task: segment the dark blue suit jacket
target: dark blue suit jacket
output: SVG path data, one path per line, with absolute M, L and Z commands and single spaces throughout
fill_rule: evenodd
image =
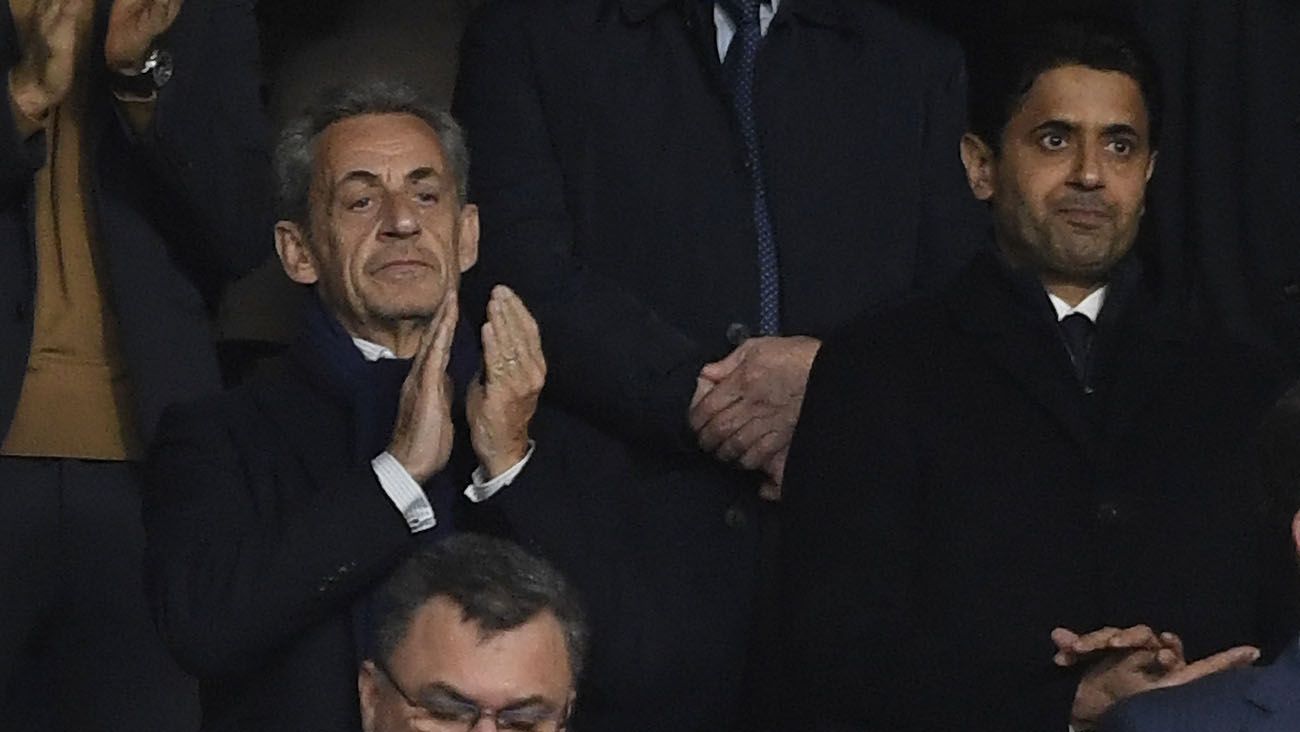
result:
M 1300 729 L 1300 642 L 1294 644 L 1270 666 L 1245 668 L 1217 674 L 1187 685 L 1154 691 L 1134 697 L 1119 705 L 1102 721 L 1099 732 L 1291 732 Z

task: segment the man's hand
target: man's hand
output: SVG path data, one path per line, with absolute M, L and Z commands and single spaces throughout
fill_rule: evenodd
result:
M 1058 649 L 1053 659 L 1055 664 L 1062 667 L 1069 667 L 1102 651 L 1116 651 L 1147 650 L 1155 653 L 1155 661 L 1168 669 L 1184 663 L 1182 641 L 1176 634 L 1165 632 L 1157 635 L 1149 626 L 1139 625 L 1128 628 L 1107 627 L 1081 635 L 1064 628 L 1055 628 L 1050 636 Z
M 1135 626 L 1127 629 L 1107 628 L 1080 636 L 1064 628 L 1056 628 L 1051 636 L 1059 650 L 1053 660 L 1060 666 L 1069 666 L 1086 659 L 1093 664 L 1085 673 L 1077 689 L 1071 715 L 1071 724 L 1075 729 L 1084 730 L 1093 728 L 1102 715 L 1116 703 L 1132 695 L 1153 689 L 1183 684 L 1213 673 L 1250 664 L 1259 658 L 1259 650 L 1249 646 L 1236 647 L 1188 664 L 1184 659 L 1181 640 L 1172 633 L 1155 634 L 1148 626 Z
M 529 422 L 535 413 L 540 393 L 545 381 L 546 367 L 537 324 L 518 296 L 508 287 L 499 284 L 493 289 L 482 334 L 485 373 L 471 384 L 467 396 L 467 412 L 473 449 L 490 477 L 500 475 L 524 457 L 527 451 Z
M 114 0 L 110 12 L 105 43 L 105 60 L 110 70 L 117 72 L 136 70 L 141 66 L 156 38 L 170 28 L 181 8 L 182 0 Z
M 700 446 L 720 459 L 751 470 L 766 470 L 770 485 L 764 496 L 778 496 L 785 451 L 788 447 L 801 408 L 809 371 L 821 342 L 806 336 L 752 338 L 743 343 L 724 359 L 703 366 L 689 415 L 690 426 L 697 432 Z
M 42 121 L 50 110 L 61 102 L 71 86 L 75 67 L 77 32 L 77 22 L 88 0 L 36 0 L 25 34 L 21 58 L 11 73 L 10 85 L 13 102 L 20 112 L 30 120 Z
M 431 476 L 444 468 L 449 460 L 454 436 L 451 415 L 452 393 L 450 378 L 446 373 L 454 331 L 458 318 L 457 294 L 453 291 L 448 294 L 445 301 L 431 320 L 414 357 L 411 370 L 403 383 L 393 435 L 387 450 L 402 465 L 415 481 L 422 484 Z

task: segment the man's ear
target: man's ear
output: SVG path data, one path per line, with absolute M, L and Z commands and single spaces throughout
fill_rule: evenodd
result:
M 1149 183 L 1154 173 L 1156 166 L 1158 155 L 1158 151 L 1153 150 L 1149 157 L 1145 176 L 1145 180 Z
M 276 222 L 274 231 L 276 250 L 286 275 L 293 281 L 300 284 L 309 285 L 316 283 L 320 277 L 315 259 L 308 245 L 305 233 L 299 224 L 286 220 Z
M 457 250 L 460 270 L 463 274 L 477 262 L 480 227 L 477 205 L 472 204 L 466 204 L 461 207 L 458 217 Z
M 374 732 L 377 714 L 379 693 L 376 667 L 372 661 L 366 659 L 359 668 L 357 682 L 363 732 Z
M 1291 529 L 1293 543 L 1293 547 L 1295 550 L 1298 558 L 1300 558 L 1300 512 L 1297 512 L 1293 517 Z
M 968 184 L 975 197 L 982 201 L 988 201 L 996 193 L 995 178 L 996 157 L 993 150 L 977 135 L 968 132 L 961 137 L 960 148 L 961 159 L 966 170 Z

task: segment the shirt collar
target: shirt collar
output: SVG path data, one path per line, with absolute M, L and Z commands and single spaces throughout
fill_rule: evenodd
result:
M 1103 285 L 1092 292 L 1077 305 L 1072 307 L 1062 299 L 1049 291 L 1048 296 L 1056 313 L 1058 321 L 1062 320 L 1069 315 L 1078 313 L 1083 315 L 1096 324 L 1100 312 L 1105 301 L 1108 286 Z
M 839 7 L 840 0 L 778 0 L 790 5 L 789 11 L 804 16 L 817 23 L 835 27 L 854 28 L 844 10 Z M 619 0 L 626 18 L 633 23 L 639 23 L 664 7 L 674 2 L 674 0 Z M 772 9 L 776 10 L 777 2 L 772 2 Z
M 398 359 L 397 355 L 388 348 L 364 339 L 353 336 L 352 341 L 366 361 L 373 362 L 383 359 Z

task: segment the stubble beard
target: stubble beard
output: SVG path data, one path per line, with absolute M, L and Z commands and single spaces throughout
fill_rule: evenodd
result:
M 1133 245 L 1132 233 L 1121 230 L 1114 224 L 1091 230 L 1077 230 L 1067 222 L 1038 217 L 1020 200 L 1011 212 L 1000 217 L 995 229 L 999 246 L 1015 267 L 1032 270 L 1041 280 L 1087 286 L 1093 286 L 1106 281 L 1113 269 Z

